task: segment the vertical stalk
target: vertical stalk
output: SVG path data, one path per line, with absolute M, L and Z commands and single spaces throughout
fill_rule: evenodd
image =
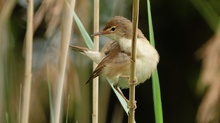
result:
M 98 108 L 99 92 L 98 94 L 99 90 L 99 79 L 98 77 L 94 79 L 93 82 L 93 110 L 92 119 L 92 123 L 98 123 Z M 94 32 L 98 32 L 99 30 L 99 0 L 94 0 Z M 98 51 L 99 49 L 99 40 L 98 36 L 93 36 L 94 44 L 94 50 Z M 94 61 L 93 65 L 93 69 L 94 69 L 98 66 L 97 65 Z
M 27 10 L 27 24 L 26 41 L 26 47 L 25 68 L 25 74 L 24 85 L 23 98 L 22 109 L 22 113 L 21 122 L 24 123 L 28 123 L 29 113 L 30 99 L 31 91 L 31 87 L 32 69 L 32 56 L 33 38 L 33 17 L 34 11 L 33 13 L 34 7 L 34 5 L 33 0 L 27 0 L 28 5 Z
M 130 84 L 129 93 L 129 117 L 128 122 L 130 123 L 134 123 L 135 119 L 135 104 L 136 106 L 135 97 L 135 83 L 137 82 L 136 75 L 136 50 L 137 34 L 138 24 L 139 8 L 139 0 L 133 0 L 133 4 L 132 17 L 133 30 L 132 45 L 131 62 L 131 68 L 130 79 L 129 86 Z
M 64 16 L 62 22 L 62 33 L 61 42 L 60 57 L 59 62 L 60 60 L 60 75 L 58 79 L 57 88 L 57 95 L 55 105 L 55 123 L 60 123 L 62 118 L 61 119 L 62 114 L 62 110 L 61 109 L 62 105 L 63 91 L 65 83 L 65 78 L 66 64 L 68 53 L 69 46 L 69 42 L 71 37 L 72 21 L 72 12 L 68 7 L 66 3 L 64 6 Z M 71 7 L 74 8 L 75 2 L 75 0 L 68 0 L 68 3 L 69 1 Z
M 162 104 L 161 97 L 160 86 L 158 72 L 156 69 L 152 75 L 152 81 L 153 95 L 154 105 L 155 119 L 156 123 L 163 123 L 163 117 Z M 152 46 L 155 46 L 154 35 L 152 20 L 151 11 L 150 4 L 150 0 L 147 0 L 148 15 L 149 29 L 149 33 L 150 41 Z

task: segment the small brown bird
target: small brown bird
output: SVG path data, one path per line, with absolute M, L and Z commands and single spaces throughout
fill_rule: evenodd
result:
M 71 49 L 80 53 L 88 57 L 96 63 L 98 64 L 92 75 L 86 83 L 89 83 L 93 79 L 98 76 L 102 74 L 109 78 L 110 79 L 112 79 L 119 74 L 121 74 L 122 73 L 117 73 L 123 71 L 121 70 L 127 68 L 125 69 L 130 69 L 130 54 L 128 54 L 122 51 L 121 50 L 119 45 L 118 42 L 113 41 L 109 41 L 101 50 L 100 52 L 96 51 L 90 50 L 87 48 L 76 46 L 70 45 Z M 119 76 L 122 78 L 117 78 L 115 79 L 120 79 L 120 83 L 116 84 L 114 84 L 115 86 L 117 85 L 122 88 L 128 88 L 128 86 L 125 87 L 126 84 L 127 86 L 127 81 L 128 77 L 123 76 Z M 114 72 L 111 71 L 114 70 Z M 126 71 L 128 70 L 124 70 Z M 117 70 L 118 69 L 120 70 Z M 126 81 L 123 81 L 124 80 Z
M 83 48 L 75 46 L 71 46 L 72 49 L 81 53 L 87 56 L 97 63 L 98 65 L 87 82 L 87 83 L 96 77 L 102 74 L 104 75 L 113 82 L 116 89 L 125 99 L 127 101 L 123 94 L 119 91 L 117 87 L 124 88 L 129 88 L 128 82 L 124 80 L 128 80 L 130 73 L 130 61 L 132 37 L 132 25 L 131 21 L 121 16 L 115 16 L 107 22 L 105 26 L 102 31 L 93 34 L 93 36 L 103 35 L 113 40 L 113 41 L 106 44 L 100 52 L 96 51 L 88 50 L 87 48 Z M 137 85 L 144 82 L 149 79 L 152 73 L 156 68 L 159 61 L 159 56 L 156 50 L 149 42 L 145 37 L 142 32 L 138 28 L 137 38 L 137 42 L 136 63 L 136 71 Z M 120 78 L 123 81 L 119 81 Z

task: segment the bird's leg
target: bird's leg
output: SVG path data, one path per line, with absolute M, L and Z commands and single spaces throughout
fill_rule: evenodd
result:
M 121 75 L 120 78 L 124 78 L 128 79 L 128 84 L 132 83 L 130 81 L 130 76 L 126 75 Z M 135 76 L 134 80 L 135 79 L 133 83 L 136 85 L 137 83 L 137 78 Z
M 128 108 L 131 107 L 135 109 L 137 108 L 136 101 L 137 103 L 136 99 L 133 104 L 130 104 L 128 98 L 127 101 Z M 127 78 L 128 80 L 128 84 L 131 84 L 130 80 L 130 76 L 126 75 L 119 76 L 122 78 Z M 135 79 L 133 83 L 131 83 L 136 85 L 137 81 L 137 80 L 136 76 Z
M 117 84 L 115 84 L 113 85 L 117 92 L 123 97 L 127 104 L 128 108 L 132 108 L 136 109 L 137 107 L 136 102 L 138 101 L 133 101 L 135 102 L 131 105 L 129 102 L 129 101 L 124 95 L 118 88 Z M 130 83 L 130 76 L 125 75 L 123 76 L 119 76 L 122 78 L 127 78 L 128 80 L 129 85 Z M 135 77 L 135 79 L 136 79 L 136 78 Z
M 123 97 L 127 104 L 129 103 L 129 101 L 124 95 L 118 88 L 118 86 L 119 85 L 115 84 L 113 86 L 118 93 Z
M 130 76 L 128 75 L 121 75 L 120 78 L 125 78 L 129 80 Z
M 129 101 L 128 106 L 128 108 L 131 109 L 136 109 L 137 107 L 136 103 L 138 102 L 135 100 L 134 101 L 132 105 Z M 131 82 L 130 76 L 128 79 L 128 83 L 129 85 L 134 84 L 134 87 L 137 83 L 137 78 L 135 76 L 134 80 L 131 80 L 134 82 Z

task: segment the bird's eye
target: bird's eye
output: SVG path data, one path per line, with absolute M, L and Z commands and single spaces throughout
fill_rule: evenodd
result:
M 115 29 L 117 28 L 113 27 L 112 26 L 111 31 L 115 31 Z

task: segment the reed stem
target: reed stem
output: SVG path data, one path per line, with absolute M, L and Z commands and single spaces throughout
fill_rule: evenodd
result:
M 57 88 L 57 92 L 55 106 L 55 123 L 60 123 L 62 118 L 61 119 L 62 113 L 62 109 L 61 111 L 62 103 L 63 93 L 65 82 L 65 77 L 66 65 L 68 53 L 70 39 L 71 37 L 72 22 L 73 20 L 72 16 L 72 12 L 68 7 L 66 3 L 64 6 L 64 15 L 62 25 L 62 34 L 60 55 L 60 60 L 59 58 L 60 64 L 60 75 L 58 79 Z M 69 1 L 71 7 L 74 8 L 75 2 L 75 0 L 68 0 L 68 3 Z
M 27 0 L 28 5 L 27 10 L 27 23 L 26 40 L 26 50 L 25 57 L 25 73 L 24 86 L 23 95 L 22 108 L 22 112 L 21 123 L 28 123 L 29 117 L 30 100 L 31 90 L 32 72 L 32 58 L 33 40 L 33 23 L 34 5 L 33 0 Z
M 93 80 L 93 110 L 92 119 L 92 123 L 98 123 L 98 108 L 99 104 L 98 106 L 99 94 L 99 77 L 98 77 L 94 79 Z M 99 0 L 94 0 L 94 32 L 98 32 L 99 30 Z M 99 49 L 99 38 L 97 36 L 93 36 L 94 44 L 94 50 L 98 51 Z M 97 66 L 97 65 L 94 61 L 93 63 L 93 68 L 94 70 Z
M 133 4 L 132 17 L 133 30 L 132 45 L 131 62 L 131 69 L 129 85 L 130 85 L 129 92 L 129 115 L 128 122 L 130 123 L 134 123 L 135 121 L 135 107 L 136 103 L 135 98 L 135 83 L 137 82 L 136 75 L 136 48 L 137 36 L 138 24 L 139 8 L 139 0 L 133 0 Z

